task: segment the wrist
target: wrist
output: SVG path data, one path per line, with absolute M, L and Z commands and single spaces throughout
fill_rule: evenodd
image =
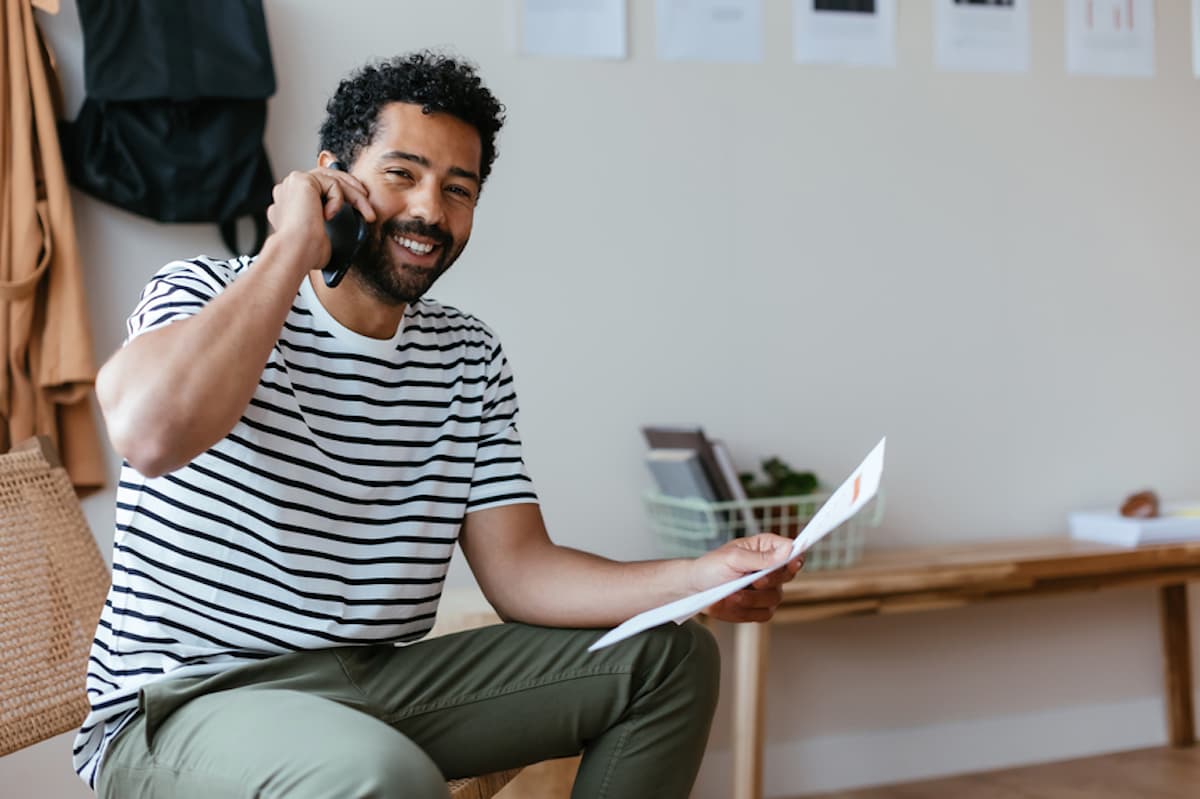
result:
M 322 229 L 318 235 L 306 235 L 302 232 L 284 231 L 277 231 L 267 238 L 259 259 L 288 265 L 299 276 L 306 275 L 311 271 L 323 267 L 329 259 L 330 249 L 328 238 Z

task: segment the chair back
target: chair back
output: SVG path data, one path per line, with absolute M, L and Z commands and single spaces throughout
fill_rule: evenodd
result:
M 85 686 L 86 662 L 99 615 L 111 577 L 89 528 L 69 478 L 48 438 L 41 437 L 21 443 L 0 457 L 0 757 L 79 726 L 89 710 Z

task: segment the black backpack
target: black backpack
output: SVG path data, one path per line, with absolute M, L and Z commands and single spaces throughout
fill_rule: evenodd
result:
M 86 100 L 75 122 L 61 125 L 62 149 L 70 181 L 85 192 L 132 212 L 164 222 L 217 222 L 226 245 L 237 254 L 236 221 L 247 214 L 255 219 L 256 237 L 251 254 L 260 250 L 267 233 L 266 209 L 270 204 L 274 181 L 263 142 L 267 98 L 275 92 L 275 81 L 261 0 L 79 0 L 78 7 L 84 38 Z

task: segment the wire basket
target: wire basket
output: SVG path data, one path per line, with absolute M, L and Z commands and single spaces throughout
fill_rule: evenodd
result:
M 700 555 L 734 538 L 769 532 L 794 538 L 828 498 L 829 494 L 813 494 L 740 501 L 710 502 L 693 498 L 679 498 L 648 492 L 643 498 L 651 526 L 658 539 L 660 549 L 664 557 L 692 557 Z M 880 494 L 860 512 L 833 530 L 806 552 L 804 570 L 834 569 L 849 566 L 857 561 L 863 548 L 865 528 L 877 526 L 882 516 L 882 498 Z

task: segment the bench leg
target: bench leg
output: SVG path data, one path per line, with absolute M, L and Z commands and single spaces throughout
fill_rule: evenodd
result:
M 1175 747 L 1188 747 L 1195 743 L 1190 634 L 1186 583 L 1163 585 L 1160 589 L 1160 616 L 1165 662 L 1165 697 L 1167 705 L 1170 744 Z
M 742 623 L 735 626 L 735 675 L 733 719 L 733 799 L 762 799 L 762 761 L 764 738 L 764 699 L 766 684 L 769 626 L 765 623 Z

